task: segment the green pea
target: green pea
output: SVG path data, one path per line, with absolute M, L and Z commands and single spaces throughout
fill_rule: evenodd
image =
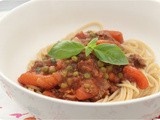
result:
M 52 63 L 56 63 L 56 62 L 55 58 L 50 58 L 50 59 Z
M 72 84 L 73 80 L 72 78 L 68 78 L 67 80 L 67 84 L 70 85 Z
M 78 71 L 74 71 L 76 72 L 73 72 L 73 76 L 78 76 L 79 75 Z
M 107 66 L 107 71 L 109 71 L 109 72 L 113 70 L 113 66 Z
M 87 57 L 86 55 L 86 60 L 90 59 L 91 57 L 89 54 Z
M 56 70 L 55 66 L 50 66 L 49 69 L 49 73 L 51 74 L 55 72 L 56 72 Z
M 98 66 L 99 67 L 103 67 L 104 65 L 104 63 L 100 61 L 97 62 Z
M 49 67 L 47 66 L 45 66 L 41 68 L 41 71 L 45 73 L 47 73 L 49 69 Z
M 41 69 L 42 68 L 38 67 L 34 70 L 36 70 L 36 73 L 40 73 Z
M 101 67 L 100 69 L 102 72 L 106 72 L 106 68 L 105 67 Z
M 78 57 L 76 56 L 72 56 L 71 60 L 72 59 L 75 63 L 76 62 L 78 61 Z
M 48 59 L 48 58 L 46 56 L 41 59 L 44 61 Z
M 119 79 L 123 78 L 123 74 L 122 73 L 118 73 L 118 78 L 121 78 Z
M 95 33 L 92 31 L 87 32 L 89 33 L 90 37 L 94 38 L 95 37 L 97 36 L 96 33 Z
M 61 83 L 60 87 L 63 88 L 67 88 L 68 87 L 67 83 Z
M 91 85 L 87 83 L 85 83 L 84 86 L 85 89 L 87 89 L 91 87 Z
M 62 76 L 65 77 L 66 77 L 68 72 L 65 70 L 62 71 Z
M 85 73 L 84 75 L 84 79 L 85 78 L 87 79 L 91 77 L 91 74 L 89 73 Z
M 70 60 L 66 60 L 65 63 L 68 64 L 70 63 Z
M 68 71 L 73 70 L 73 67 L 70 65 L 68 65 L 66 69 Z
M 107 80 L 109 77 L 110 76 L 106 73 L 104 76 L 105 79 Z

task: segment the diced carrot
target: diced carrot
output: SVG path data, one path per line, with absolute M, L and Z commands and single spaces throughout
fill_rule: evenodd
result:
M 112 37 L 120 43 L 123 43 L 124 42 L 122 33 L 118 31 L 108 31 Z
M 141 71 L 134 67 L 130 66 L 125 66 L 123 69 L 123 71 L 124 77 L 128 79 L 129 80 L 136 82 L 136 83 L 140 89 L 146 89 L 149 85 L 147 78 L 145 76 Z
M 75 36 L 80 39 L 86 39 L 86 35 L 81 31 L 82 32 L 77 33 Z
M 80 88 L 76 90 L 76 96 L 78 100 L 85 100 L 91 98 L 95 96 L 99 93 L 99 90 L 95 83 L 94 84 L 93 80 L 87 80 L 83 82 Z
M 53 92 L 49 91 L 45 90 L 47 91 L 45 91 L 41 94 L 51 97 L 55 97 L 54 98 L 56 97 Z
M 62 79 L 61 74 L 57 72 L 51 75 L 45 75 L 37 74 L 33 72 L 27 72 L 23 74 L 18 78 L 19 83 L 23 84 L 24 85 L 31 85 L 39 87 L 43 89 L 50 89 L 57 85 L 61 80 Z
M 91 98 L 93 96 L 91 94 L 87 93 L 83 87 L 80 87 L 80 88 L 76 90 L 76 96 L 78 100 L 85 100 Z
M 58 60 L 56 64 L 56 69 L 58 70 L 64 68 L 64 64 L 62 60 Z
M 120 43 L 116 41 L 106 40 L 99 40 L 95 43 L 98 45 L 99 44 L 105 44 L 103 43 L 112 44 L 117 44 L 115 45 L 120 46 Z
M 109 75 L 109 79 L 112 80 L 116 79 L 115 78 L 115 74 L 114 73 L 110 73 Z
M 111 82 L 118 83 L 119 82 L 119 78 L 113 73 L 109 73 L 109 79 Z

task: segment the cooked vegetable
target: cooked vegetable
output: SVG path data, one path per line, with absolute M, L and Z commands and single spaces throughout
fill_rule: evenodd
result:
M 109 72 L 113 70 L 113 66 L 111 65 L 109 66 L 107 66 L 107 71 Z
M 118 77 L 121 78 L 123 78 L 123 74 L 122 73 L 118 73 Z
M 109 76 L 106 72 L 104 75 L 105 80 L 106 79 L 110 78 L 109 77 Z
M 76 98 L 79 100 L 85 100 L 92 97 L 91 94 L 87 93 L 83 87 L 82 87 L 76 90 Z
M 102 72 L 106 72 L 106 68 L 105 67 L 101 67 L 100 69 Z
M 18 78 L 19 83 L 23 84 L 24 85 L 30 85 L 37 86 L 43 89 L 50 89 L 57 85 L 61 80 L 62 79 L 60 74 L 58 72 L 51 75 L 44 75 L 38 74 L 31 72 L 33 73 L 29 72 L 27 72 L 23 74 Z
M 138 87 L 141 89 L 146 89 L 147 88 L 149 84 L 147 79 L 143 73 L 139 70 L 134 67 L 130 66 L 125 66 L 123 70 L 123 73 L 126 78 L 137 83 Z
M 61 83 L 60 87 L 63 89 L 68 87 L 67 83 Z
M 103 67 L 104 65 L 104 63 L 100 61 L 97 62 L 98 66 L 99 67 Z
M 76 90 L 76 98 L 79 100 L 85 100 L 93 97 L 98 94 L 98 90 L 99 91 L 97 87 L 93 82 L 92 80 L 89 80 L 85 82 L 80 88 Z
M 82 31 L 79 33 L 77 33 L 75 37 L 78 37 L 80 39 L 85 39 L 86 37 L 86 36 Z
M 54 93 L 53 95 L 53 92 L 47 90 L 42 93 L 42 94 L 50 97 L 54 97 L 55 98 L 56 97 Z
M 73 76 L 78 76 L 79 72 L 78 74 L 78 71 L 74 71 L 76 72 L 73 72 Z
M 119 85 L 127 84 L 126 80 L 130 80 L 130 82 L 136 82 L 136 83 L 140 89 L 144 89 L 148 87 L 148 81 L 144 74 L 137 68 L 143 68 L 138 66 L 143 63 L 145 66 L 145 62 L 141 56 L 134 55 L 126 57 L 123 51 L 123 37 L 121 33 L 117 31 L 112 31 L 102 30 L 97 32 L 89 31 L 91 32 L 81 32 L 72 37 L 70 41 L 66 40 L 61 41 L 54 45 L 50 50 L 47 55 L 43 55 L 42 59 L 36 60 L 30 70 L 20 76 L 18 80 L 24 87 L 33 91 L 51 97 L 68 100 L 79 101 L 91 102 L 95 102 L 101 99 L 105 99 L 106 96 L 109 97 L 116 91 L 122 87 Z M 120 91 L 119 95 L 121 95 L 121 89 Z M 135 66 L 135 68 L 131 66 Z M 133 84 L 127 83 L 131 85 Z
M 84 79 L 85 78 L 87 79 L 91 77 L 91 74 L 89 73 L 85 73 L 84 75 Z
M 102 44 L 117 44 L 115 45 L 120 46 L 120 43 L 116 41 L 106 40 L 98 40 L 96 43 L 97 45 Z
M 55 72 L 56 72 L 56 70 L 55 66 L 50 66 L 49 69 L 49 73 L 51 74 Z
M 72 56 L 72 58 L 71 59 L 75 62 L 77 62 L 78 58 L 76 56 Z
M 122 33 L 118 31 L 108 31 L 112 37 L 120 43 L 123 43 L 124 42 Z

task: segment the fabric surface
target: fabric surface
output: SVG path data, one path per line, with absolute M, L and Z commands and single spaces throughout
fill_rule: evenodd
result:
M 0 120 L 23 120 L 28 117 L 32 117 L 34 115 L 31 115 L 28 111 L 21 107 L 16 103 L 14 102 L 16 101 L 11 100 L 7 95 L 4 90 L 4 88 L 3 90 L 0 86 Z M 0 20 L 1 18 L 1 17 L 7 13 L 8 12 L 0 12 Z

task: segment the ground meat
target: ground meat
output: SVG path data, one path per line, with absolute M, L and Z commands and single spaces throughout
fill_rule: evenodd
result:
M 105 96 L 110 94 L 109 90 L 111 86 L 109 82 L 106 80 L 99 80 L 97 83 L 97 80 L 95 80 L 96 84 L 99 88 L 99 93 L 97 94 L 98 95 L 92 98 L 91 97 L 91 101 L 96 101 L 100 99 L 105 97 Z
M 114 93 L 115 91 L 119 89 L 120 88 L 114 85 L 111 85 L 109 91 L 110 89 L 110 93 Z
M 96 33 L 99 37 L 99 39 L 104 40 L 114 40 L 111 35 L 110 35 L 108 31 L 104 30 L 100 31 L 99 31 Z
M 89 33 L 85 32 L 85 33 L 81 31 L 82 32 L 80 32 L 75 35 L 76 36 L 71 39 L 74 41 L 76 41 L 81 43 L 85 45 L 87 45 L 90 41 L 92 38 Z
M 44 65 L 43 61 L 35 61 L 34 65 L 32 66 L 31 71 L 35 71 L 37 67 L 38 68 L 45 66 Z
M 142 57 L 137 54 L 133 54 L 129 56 L 129 62 L 131 65 L 136 67 L 137 68 L 144 68 L 146 66 L 145 61 Z
M 98 59 L 93 52 L 88 56 L 86 58 L 85 51 L 82 51 L 80 54 L 73 56 L 70 58 L 65 59 L 61 60 L 55 60 L 55 59 L 51 57 L 46 55 L 41 61 L 37 60 L 32 68 L 31 67 L 32 72 L 36 72 L 38 74 L 49 76 L 55 74 L 55 72 L 58 72 L 62 77 L 62 78 L 61 82 L 57 84 L 54 88 L 50 90 L 51 95 L 53 94 L 56 98 L 68 100 L 79 101 L 83 101 L 94 102 L 101 99 L 104 99 L 106 95 L 110 96 L 112 94 L 117 90 L 120 88 L 116 85 L 120 83 L 124 80 L 123 69 L 124 65 L 112 65 L 108 63 L 103 62 Z M 98 39 L 108 41 L 113 44 L 114 42 L 116 45 L 116 40 L 112 37 L 108 31 L 104 30 L 97 32 L 90 31 L 77 33 L 72 39 L 73 41 L 77 41 L 85 45 L 87 45 L 92 39 L 97 37 Z M 130 64 L 131 64 L 135 66 L 142 67 L 145 65 L 143 59 L 142 60 L 140 56 L 134 55 L 129 56 Z M 118 42 L 118 46 L 121 47 L 121 46 L 119 44 Z
M 81 60 L 78 64 L 78 69 L 83 72 L 91 72 L 92 75 L 96 77 L 99 76 L 99 73 L 95 65 L 95 63 L 93 59 L 89 59 L 87 60 Z

